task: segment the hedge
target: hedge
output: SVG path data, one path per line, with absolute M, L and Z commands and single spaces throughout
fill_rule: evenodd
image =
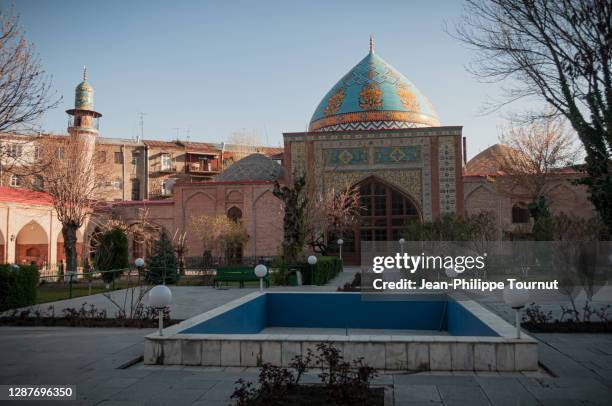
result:
M 338 257 L 332 256 L 322 256 L 317 258 L 317 263 L 314 265 L 310 265 L 306 263 L 303 264 L 299 264 L 299 269 L 302 273 L 303 281 L 303 285 L 323 285 L 335 277 L 338 273 L 342 271 L 342 262 Z
M 30 265 L 19 266 L 19 269 L 13 270 L 9 264 L 2 264 L 0 267 L 0 311 L 32 305 L 36 303 L 37 287 L 39 280 L 39 273 L 36 266 Z

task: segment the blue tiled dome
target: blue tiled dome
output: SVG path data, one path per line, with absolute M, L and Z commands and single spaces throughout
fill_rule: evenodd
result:
M 440 126 L 435 110 L 427 98 L 405 77 L 372 51 L 345 75 L 324 97 L 315 111 L 310 122 L 309 131 L 342 131 L 392 129 Z
M 93 99 L 94 91 L 92 87 L 86 80 L 78 84 L 75 90 L 75 109 L 93 110 Z

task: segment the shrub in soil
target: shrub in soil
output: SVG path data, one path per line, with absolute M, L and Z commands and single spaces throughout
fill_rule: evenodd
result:
M 587 301 L 582 308 L 578 308 L 573 305 L 571 306 L 560 305 L 561 309 L 561 317 L 558 319 L 553 317 L 552 311 L 544 311 L 539 305 L 532 303 L 526 308 L 522 319 L 521 326 L 531 332 L 584 333 L 612 333 L 612 321 L 609 314 L 612 307 L 611 305 L 603 306 L 599 308 L 595 308 Z
M 64 308 L 60 314 L 56 314 L 53 306 L 49 306 L 46 310 L 37 309 L 15 310 L 1 317 L 0 318 L 0 325 L 9 326 L 59 326 L 82 327 L 123 327 L 146 328 L 154 328 L 158 326 L 158 313 L 156 309 L 140 304 L 137 307 L 131 317 L 126 317 L 125 313 L 117 312 L 114 318 L 109 318 L 106 310 L 99 310 L 92 304 L 83 303 L 80 308 Z M 170 311 L 168 307 L 163 314 L 164 320 L 164 325 L 167 326 L 180 322 L 180 320 L 175 320 L 170 318 Z
M 279 405 L 309 406 L 314 405 L 369 405 L 375 406 L 384 404 L 384 388 L 371 388 L 371 381 L 376 375 L 375 369 L 363 363 L 361 359 L 351 364 L 345 361 L 337 348 L 331 343 L 322 343 L 317 346 L 317 355 L 309 350 L 305 356 L 296 356 L 290 365 L 290 369 L 278 367 L 270 364 L 265 364 L 261 367 L 258 385 L 241 379 L 236 382 L 238 385 L 231 397 L 237 406 L 266 406 Z M 320 369 L 319 377 L 322 384 L 314 385 L 300 385 L 300 380 L 304 373 L 315 367 Z

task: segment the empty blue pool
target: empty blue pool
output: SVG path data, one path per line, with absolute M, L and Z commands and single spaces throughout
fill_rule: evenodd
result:
M 265 293 L 248 301 L 180 332 L 186 334 L 256 334 L 269 327 L 332 328 L 397 330 L 443 330 L 454 336 L 499 336 L 493 330 L 459 303 L 444 294 L 434 298 L 404 300 L 400 298 L 393 300 L 363 299 L 360 293 L 296 293 Z

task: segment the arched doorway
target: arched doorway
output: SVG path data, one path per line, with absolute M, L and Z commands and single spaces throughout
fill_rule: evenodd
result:
M 343 259 L 346 264 L 360 264 L 362 241 L 396 241 L 400 239 L 410 223 L 416 221 L 421 221 L 421 216 L 417 204 L 407 195 L 391 185 L 372 176 L 360 182 L 355 186 L 359 188 L 361 206 L 363 207 L 359 223 L 354 228 L 353 232 L 349 232 L 344 234 Z
M 237 243 L 229 243 L 226 248 L 226 260 L 228 264 L 241 264 L 243 259 L 243 247 L 242 243 L 235 242 Z M 236 206 L 232 206 L 227 212 L 227 217 L 231 220 L 238 223 L 242 221 L 242 210 Z
M 16 263 L 21 264 L 35 264 L 41 268 L 48 264 L 48 238 L 46 233 L 42 226 L 35 221 L 32 221 L 22 227 L 16 237 Z

